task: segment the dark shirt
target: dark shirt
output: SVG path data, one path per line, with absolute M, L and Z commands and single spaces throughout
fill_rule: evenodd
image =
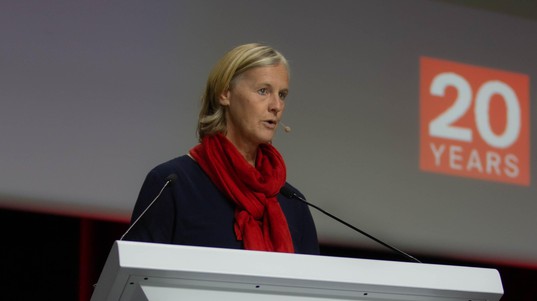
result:
M 132 223 L 145 210 L 157 195 L 165 183 L 165 178 L 171 174 L 176 174 L 177 178 L 171 185 L 164 189 L 160 196 L 124 238 L 126 240 L 198 246 L 243 249 L 242 241 L 237 241 L 234 230 L 234 211 L 235 205 L 221 193 L 197 163 L 190 156 L 185 155 L 161 164 L 151 170 L 148 174 L 142 186 L 132 214 Z M 319 254 L 319 249 L 316 230 L 311 214 L 307 205 L 297 200 L 287 198 L 279 193 L 277 198 L 287 220 L 292 238 L 295 252 L 305 254 Z

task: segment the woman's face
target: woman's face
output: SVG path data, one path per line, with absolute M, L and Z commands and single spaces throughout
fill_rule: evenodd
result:
M 241 151 L 246 152 L 254 150 L 262 143 L 268 143 L 273 139 L 278 123 L 281 118 L 285 105 L 284 100 L 288 93 L 288 88 L 289 80 L 287 68 L 282 63 L 278 65 L 252 68 L 237 77 L 232 84 L 230 89 L 222 94 L 219 99 L 220 104 L 227 107 L 226 113 L 227 127 L 226 137 Z

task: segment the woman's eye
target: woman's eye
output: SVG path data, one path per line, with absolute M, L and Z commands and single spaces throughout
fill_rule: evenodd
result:
M 258 93 L 261 95 L 266 95 L 268 93 L 268 89 L 266 88 L 262 88 L 258 90 Z
M 287 92 L 280 92 L 279 95 L 280 99 L 285 100 L 288 94 Z

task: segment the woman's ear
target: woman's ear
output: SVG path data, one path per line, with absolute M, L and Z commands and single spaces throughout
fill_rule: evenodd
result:
M 220 94 L 219 99 L 219 101 L 220 105 L 225 106 L 229 106 L 230 102 L 230 95 L 231 93 L 229 89 L 226 90 Z

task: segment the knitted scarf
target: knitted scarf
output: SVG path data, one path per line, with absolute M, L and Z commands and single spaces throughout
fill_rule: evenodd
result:
M 252 250 L 287 252 L 292 253 L 294 250 L 291 236 L 286 219 L 276 197 L 286 180 L 286 169 L 284 161 L 280 153 L 271 144 L 261 144 L 258 149 L 254 168 L 242 155 L 230 141 L 221 134 L 214 134 L 203 138 L 201 143 L 190 150 L 190 155 L 194 158 L 220 191 L 236 205 L 235 214 L 234 230 L 238 240 L 242 240 L 245 249 Z

